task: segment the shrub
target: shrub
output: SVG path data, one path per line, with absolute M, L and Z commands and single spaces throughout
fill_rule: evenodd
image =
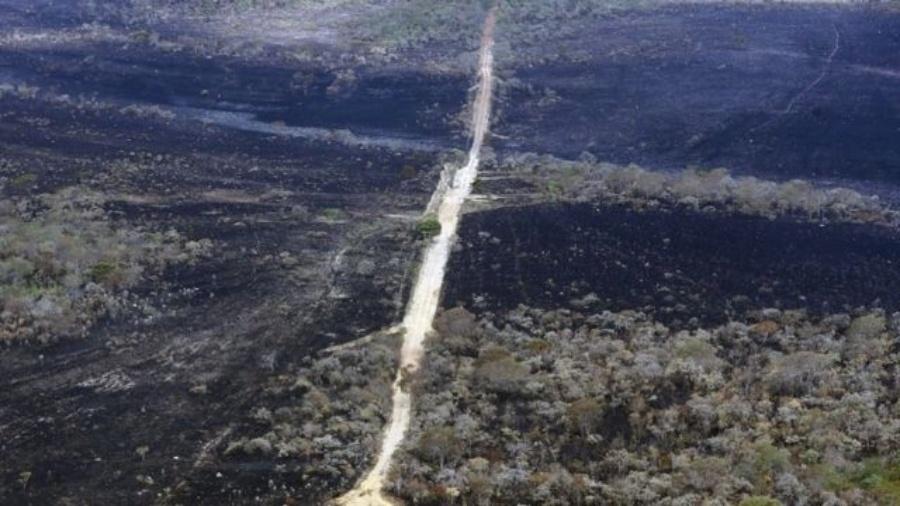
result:
M 10 184 L 13 188 L 21 190 L 26 188 L 32 185 L 36 182 L 37 178 L 35 174 L 29 173 L 24 173 L 26 174 L 21 174 L 11 179 Z
M 696 337 L 692 337 L 678 342 L 675 348 L 675 355 L 681 359 L 693 362 L 707 370 L 714 370 L 718 368 L 722 365 L 722 361 L 716 356 L 716 348 L 711 344 Z
M 346 214 L 343 210 L 336 208 L 327 208 L 322 211 L 322 216 L 324 220 L 331 221 L 341 221 L 346 218 Z
M 435 485 L 460 494 L 452 503 L 479 504 L 742 504 L 770 506 L 781 504 L 836 504 L 838 499 L 854 504 L 895 504 L 900 470 L 891 460 L 897 453 L 894 376 L 896 357 L 886 352 L 864 360 L 838 361 L 840 343 L 835 341 L 852 323 L 848 315 L 814 317 L 802 312 L 762 312 L 774 324 L 751 330 L 757 314 L 718 327 L 689 330 L 670 329 L 639 311 L 589 313 L 568 308 L 551 311 L 521 306 L 504 312 L 484 311 L 477 322 L 477 342 L 483 343 L 475 360 L 468 347 L 462 354 L 443 339 L 427 349 L 429 365 L 420 369 L 411 434 L 401 468 L 392 478 L 397 494 L 413 504 Z M 436 427 L 451 427 L 464 446 L 465 460 L 446 458 L 439 469 L 436 453 L 427 460 L 418 449 L 419 435 Z M 865 455 L 881 456 L 878 460 L 855 464 Z M 710 388 L 705 376 L 715 377 L 717 388 Z M 777 339 L 760 338 L 771 329 Z M 430 443 L 446 443 L 432 433 Z M 828 475 L 822 469 L 841 469 Z
M 806 351 L 791 354 L 779 357 L 773 360 L 765 379 L 766 384 L 772 393 L 786 395 L 801 396 L 810 392 L 824 383 L 826 379 L 833 375 L 831 368 L 837 358 L 835 356 Z
M 416 233 L 419 238 L 426 239 L 433 238 L 441 233 L 442 227 L 436 216 L 432 215 L 427 215 L 418 222 L 416 226 Z
M 768 496 L 751 496 L 742 500 L 739 504 L 739 506 L 782 506 L 782 503 L 776 499 L 772 498 Z
M 469 336 L 477 327 L 475 316 L 464 308 L 460 307 L 456 307 L 442 312 L 436 319 L 434 325 L 436 330 L 445 337 L 456 336 Z
M 480 384 L 488 391 L 505 395 L 513 395 L 521 392 L 529 375 L 527 368 L 510 356 L 506 356 L 491 360 L 482 361 L 474 372 L 475 381 Z
M 827 476 L 826 485 L 830 490 L 841 491 L 860 489 L 871 492 L 884 504 L 900 504 L 900 461 L 893 462 L 877 458 L 871 458 L 843 472 L 837 472 L 831 469 L 825 473 Z
M 886 329 L 886 320 L 884 316 L 878 313 L 871 313 L 856 318 L 852 321 L 847 331 L 847 336 L 852 339 L 870 340 L 879 337 Z
M 118 266 L 112 262 L 102 261 L 91 267 L 89 274 L 89 278 L 96 283 L 115 286 L 121 280 L 121 276 L 118 276 L 119 270 Z
M 425 431 L 419 438 L 417 448 L 418 453 L 424 460 L 439 465 L 442 469 L 449 459 L 457 459 L 462 453 L 462 443 L 452 427 L 435 427 Z
M 523 154 L 504 160 L 504 168 L 525 177 L 538 179 L 534 182 L 543 189 L 548 198 L 610 199 L 640 207 L 650 204 L 664 203 L 669 206 L 709 207 L 713 209 L 767 217 L 785 215 L 804 220 L 829 220 L 896 225 L 900 219 L 900 213 L 879 201 L 878 196 L 865 196 L 846 188 L 824 189 L 804 180 L 795 180 L 779 183 L 748 177 L 734 177 L 724 168 L 705 170 L 692 168 L 677 172 L 654 172 L 635 165 L 621 166 L 588 160 L 575 162 L 556 159 L 552 157 Z
M 590 398 L 585 398 L 572 402 L 567 409 L 567 415 L 572 426 L 575 429 L 584 436 L 590 434 L 597 426 L 602 419 L 603 409 L 601 404 L 595 400 Z

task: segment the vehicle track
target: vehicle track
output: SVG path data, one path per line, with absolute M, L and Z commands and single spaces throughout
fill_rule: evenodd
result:
M 437 192 L 441 192 L 437 214 L 442 229 L 427 247 L 402 325 L 405 331 L 400 364 L 393 386 L 393 408 L 382 442 L 382 446 L 374 466 L 356 487 L 335 501 L 338 505 L 348 506 L 390 505 L 394 503 L 382 493 L 394 453 L 404 440 L 411 419 L 412 401 L 405 379 L 419 368 L 424 354 L 424 343 L 427 333 L 432 330 L 432 323 L 438 307 L 446 267 L 454 240 L 462 206 L 469 194 L 477 175 L 480 151 L 489 128 L 493 82 L 493 33 L 496 17 L 496 8 L 492 8 L 486 17 L 481 42 L 478 89 L 473 108 L 472 141 L 466 165 L 453 174 L 452 183 L 445 188 L 439 187 Z

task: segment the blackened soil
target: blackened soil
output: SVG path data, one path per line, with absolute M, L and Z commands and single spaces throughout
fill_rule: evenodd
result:
M 357 66 L 352 69 L 352 77 L 343 70 L 333 70 L 313 65 L 284 64 L 260 57 L 261 64 L 227 57 L 206 58 L 183 52 L 167 52 L 136 44 L 123 49 L 121 44 L 97 44 L 69 49 L 0 51 L 0 73 L 30 84 L 71 96 L 86 95 L 105 100 L 148 103 L 169 107 L 187 106 L 204 109 L 253 112 L 258 120 L 296 126 L 343 129 L 363 134 L 378 134 L 417 139 L 454 139 L 460 130 L 453 120 L 466 100 L 469 83 L 468 76 L 427 74 L 410 69 L 373 69 Z
M 260 456 L 251 462 L 223 457 L 224 446 L 231 440 L 258 435 L 246 421 L 273 378 L 282 378 L 326 346 L 360 337 L 396 322 L 408 289 L 407 279 L 420 246 L 413 242 L 412 224 L 396 215 L 414 216 L 424 208 L 433 189 L 441 157 L 438 152 L 352 145 L 237 130 L 177 118 L 135 117 L 118 110 L 135 96 L 129 88 L 114 96 L 113 76 L 72 76 L 73 90 L 96 89 L 102 103 L 58 103 L 7 96 L 0 99 L 0 172 L 5 200 L 77 185 L 108 196 L 108 215 L 122 223 L 161 232 L 174 229 L 187 240 L 213 240 L 211 254 L 195 263 L 173 266 L 157 278 L 150 277 L 132 291 L 158 312 L 151 319 L 139 308 L 129 308 L 93 327 L 85 339 L 46 347 L 17 346 L 0 350 L 0 504 L 157 504 L 169 497 L 192 497 L 185 503 L 246 504 L 261 496 L 265 502 L 280 504 L 286 494 L 307 505 L 317 493 L 273 456 Z M 356 104 L 353 92 L 333 94 L 307 121 L 318 117 L 350 122 Z M 414 96 L 420 83 L 393 82 L 395 96 Z M 37 86 L 54 87 L 54 77 L 39 72 Z M 195 70 L 187 66 L 173 69 L 188 81 Z M 392 129 L 395 125 L 366 123 L 370 129 Z M 108 108 L 110 96 L 120 101 Z M 464 98 L 466 85 L 455 96 Z
M 5 107 L 4 122 L 0 126 L 0 157 L 25 160 L 21 173 L 40 174 L 31 190 L 49 191 L 62 186 L 89 182 L 105 172 L 111 160 L 138 162 L 149 155 L 151 164 L 143 163 L 141 171 L 129 175 L 118 168 L 118 182 L 143 192 L 179 193 L 199 188 L 208 190 L 218 188 L 265 190 L 273 187 L 322 195 L 384 193 L 408 189 L 429 193 L 430 180 L 417 183 L 410 179 L 427 175 L 435 162 L 437 153 L 399 150 L 368 146 L 351 146 L 337 141 L 315 140 L 242 131 L 191 121 L 139 118 L 121 114 L 117 110 L 65 107 L 39 101 L 0 97 L 0 106 Z M 24 190 L 13 186 L 12 192 Z
M 88 4 L 79 0 L 63 4 L 49 0 L 0 0 L 0 13 L 5 24 L 17 27 L 63 28 L 76 27 L 96 20 L 100 14 L 107 10 L 103 6 L 93 5 L 89 16 L 86 11 L 89 9 L 73 9 L 71 4 Z M 122 0 L 113 0 L 105 4 L 123 4 Z
M 193 491 L 205 491 L 189 503 L 244 504 L 261 495 L 271 502 L 272 480 L 291 489 L 290 495 L 304 504 L 308 493 L 298 475 L 280 472 L 278 459 L 261 457 L 248 464 L 221 457 L 224 443 L 243 434 L 241 422 L 248 417 L 269 383 L 330 344 L 349 340 L 391 324 L 402 307 L 403 281 L 417 249 L 404 239 L 409 237 L 407 227 L 373 222 L 349 241 L 347 226 L 301 222 L 274 210 L 220 205 L 218 211 L 253 224 L 251 228 L 222 223 L 217 215 L 180 215 L 171 209 L 119 207 L 127 215 L 142 214 L 181 229 L 196 227 L 217 240 L 216 256 L 197 265 L 173 268 L 161 279 L 139 288 L 163 314 L 150 323 L 138 323 L 131 312 L 97 326 L 85 340 L 42 349 L 4 348 L 0 377 L 0 424 L 6 437 L 0 444 L 0 503 L 30 505 L 100 502 L 104 504 L 157 504 L 162 496 L 192 494 L 180 488 L 189 482 Z M 335 251 L 348 246 L 347 258 L 370 260 L 378 266 L 378 273 L 357 273 L 353 262 L 341 269 L 329 266 Z M 287 267 L 279 258 L 280 252 L 289 252 L 298 264 Z M 216 439 L 234 429 L 228 440 Z
M 502 118 L 496 130 L 504 136 L 496 144 L 507 150 L 548 152 L 571 158 L 587 150 L 601 159 L 621 163 L 633 162 L 656 168 L 679 168 L 689 165 L 716 166 L 780 177 L 821 177 L 900 182 L 900 13 L 868 8 L 695 6 L 632 12 L 591 22 L 578 36 L 551 44 L 559 56 L 544 64 L 513 69 L 520 85 L 508 89 L 500 110 Z M 840 47 L 823 79 L 805 94 L 799 95 L 823 73 L 838 30 Z
M 505 310 L 521 304 L 550 307 L 587 301 L 584 296 L 594 292 L 599 300 L 590 304 L 593 309 L 643 309 L 660 320 L 677 325 L 718 323 L 749 310 L 767 308 L 806 308 L 812 312 L 835 312 L 872 303 L 894 311 L 900 307 L 900 236 L 890 230 L 856 225 L 820 225 L 694 212 L 637 212 L 617 207 L 600 207 L 588 204 L 550 204 L 466 214 L 461 225 L 460 250 L 451 257 L 444 303 Z

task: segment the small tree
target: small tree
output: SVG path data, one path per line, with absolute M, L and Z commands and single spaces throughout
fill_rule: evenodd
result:
M 442 228 L 440 223 L 436 216 L 429 214 L 419 221 L 416 227 L 417 236 L 420 238 L 426 239 L 434 237 L 440 234 Z
M 475 380 L 485 389 L 498 394 L 511 395 L 521 392 L 529 376 L 529 370 L 509 355 L 495 360 L 483 361 L 477 367 L 474 373 Z
M 467 336 L 473 332 L 477 326 L 475 315 L 461 307 L 455 307 L 441 313 L 437 318 L 434 325 L 436 330 L 442 335 L 446 337 L 455 336 Z
M 572 427 L 576 430 L 583 436 L 589 435 L 593 429 L 597 426 L 602 417 L 603 409 L 600 403 L 591 398 L 582 398 L 571 403 L 567 410 L 567 415 Z
M 452 427 L 433 427 L 424 431 L 419 439 L 417 450 L 421 457 L 427 461 L 438 464 L 443 469 L 448 459 L 455 459 L 460 457 L 462 453 L 462 444 Z

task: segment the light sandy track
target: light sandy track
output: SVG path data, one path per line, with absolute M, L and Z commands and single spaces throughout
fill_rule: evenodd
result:
M 405 334 L 401 355 L 401 363 L 393 387 L 393 407 L 389 423 L 384 435 L 380 452 L 374 466 L 366 476 L 353 490 L 336 500 L 337 504 L 347 506 L 391 505 L 395 504 L 382 493 L 394 453 L 402 442 L 410 423 L 412 403 L 410 393 L 406 390 L 404 378 L 419 368 L 424 352 L 424 342 L 426 335 L 432 328 L 432 323 L 438 307 L 445 269 L 454 239 L 462 206 L 469 194 L 477 173 L 480 152 L 489 126 L 493 80 L 493 31 L 495 23 L 495 8 L 486 17 L 481 44 L 479 71 L 479 87 L 473 109 L 473 140 L 466 165 L 455 173 L 452 184 L 444 190 L 438 189 L 442 194 L 437 214 L 441 225 L 441 232 L 427 247 L 418 276 L 403 323 Z

